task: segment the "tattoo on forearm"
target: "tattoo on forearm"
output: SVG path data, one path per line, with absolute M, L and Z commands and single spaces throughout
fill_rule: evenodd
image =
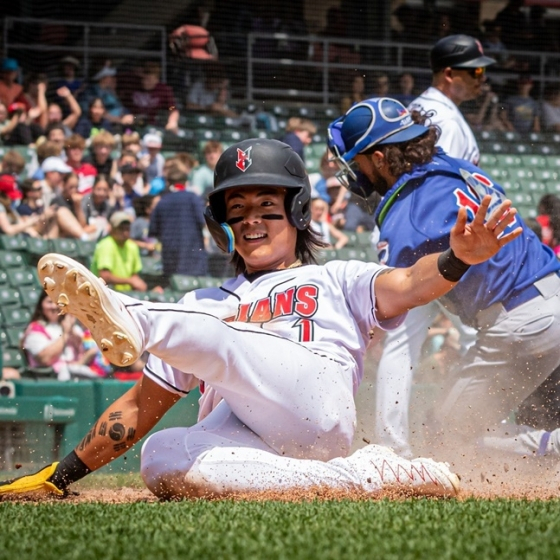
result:
M 109 415 L 109 421 L 113 421 L 117 420 L 122 419 L 122 411 L 114 411 L 116 412 L 111 412 Z
M 92 439 L 95 437 L 97 425 L 97 421 L 81 441 L 77 448 L 81 451 L 82 451 L 90 444 Z
M 107 432 L 107 422 L 103 421 L 105 422 L 102 422 L 99 428 L 99 432 L 98 432 L 100 436 L 105 436 Z
M 124 425 L 120 423 L 114 423 L 109 429 L 109 436 L 112 440 L 117 441 L 119 441 L 123 439 L 125 435 L 126 431 L 126 429 Z
M 113 446 L 114 451 L 119 451 L 126 448 L 127 446 L 127 444 L 125 442 L 121 442 L 116 444 Z
M 134 439 L 135 437 L 135 428 L 131 427 L 128 428 L 127 437 L 127 441 L 130 441 Z

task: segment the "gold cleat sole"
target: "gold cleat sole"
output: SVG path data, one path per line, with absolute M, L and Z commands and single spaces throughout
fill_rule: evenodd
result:
M 77 318 L 90 332 L 107 359 L 113 364 L 122 367 L 130 366 L 139 358 L 142 352 L 141 334 L 131 317 L 116 295 L 112 294 L 103 281 L 80 263 L 63 255 L 51 253 L 43 256 L 36 267 L 43 287 L 53 301 L 57 303 L 61 314 L 69 313 Z

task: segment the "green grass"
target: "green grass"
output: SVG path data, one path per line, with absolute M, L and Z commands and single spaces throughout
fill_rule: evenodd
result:
M 418 500 L 355 502 L 342 501 L 301 503 L 269 502 L 197 501 L 123 504 L 29 503 L 0 502 L 0 559 L 20 560 L 109 559 L 127 560 L 191 558 L 202 559 L 369 559 L 499 559 L 547 559 L 560 558 L 560 501 L 467 500 L 463 501 Z

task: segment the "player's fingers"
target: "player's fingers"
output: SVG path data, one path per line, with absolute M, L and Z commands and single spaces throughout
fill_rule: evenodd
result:
M 472 224 L 479 226 L 484 224 L 487 212 L 492 199 L 491 195 L 485 195 L 482 200 L 473 220 Z
M 457 216 L 456 222 L 453 228 L 453 233 L 459 234 L 464 233 L 467 222 L 467 213 L 465 207 L 460 207 Z
M 521 226 L 517 228 L 512 232 L 499 238 L 498 242 L 501 248 L 502 247 L 516 238 L 520 236 L 523 232 L 523 228 Z
M 489 229 L 497 236 L 502 234 L 505 230 L 508 227 L 515 221 L 517 213 L 517 209 L 511 208 L 501 215 L 495 224 L 491 226 L 489 224 Z
M 508 214 L 512 212 L 512 203 L 510 199 L 506 199 L 492 212 L 487 222 L 487 227 L 492 230 L 498 223 L 507 218 Z

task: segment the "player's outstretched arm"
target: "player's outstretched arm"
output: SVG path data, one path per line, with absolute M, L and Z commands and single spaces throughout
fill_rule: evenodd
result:
M 430 255 L 421 258 L 412 267 L 389 269 L 378 276 L 375 282 L 377 316 L 380 320 L 392 318 L 404 313 L 414 307 L 423 305 L 442 296 L 452 289 L 470 266 L 484 262 L 492 257 L 505 245 L 521 235 L 523 229 L 519 227 L 505 235 L 505 230 L 515 219 L 517 212 L 511 205 L 511 201 L 506 200 L 493 212 L 486 222 L 485 218 L 491 201 L 491 196 L 485 196 L 472 222 L 467 223 L 467 215 L 464 207 L 459 210 L 457 220 L 450 233 L 450 249 L 442 253 Z
M 75 449 L 59 463 L 54 463 L 31 475 L 27 475 L 11 481 L 0 482 L 0 494 L 14 494 L 39 491 L 48 494 L 63 495 L 68 485 L 80 479 L 120 456 L 147 434 L 180 397 L 162 388 L 144 375 L 133 387 L 108 407 Z

